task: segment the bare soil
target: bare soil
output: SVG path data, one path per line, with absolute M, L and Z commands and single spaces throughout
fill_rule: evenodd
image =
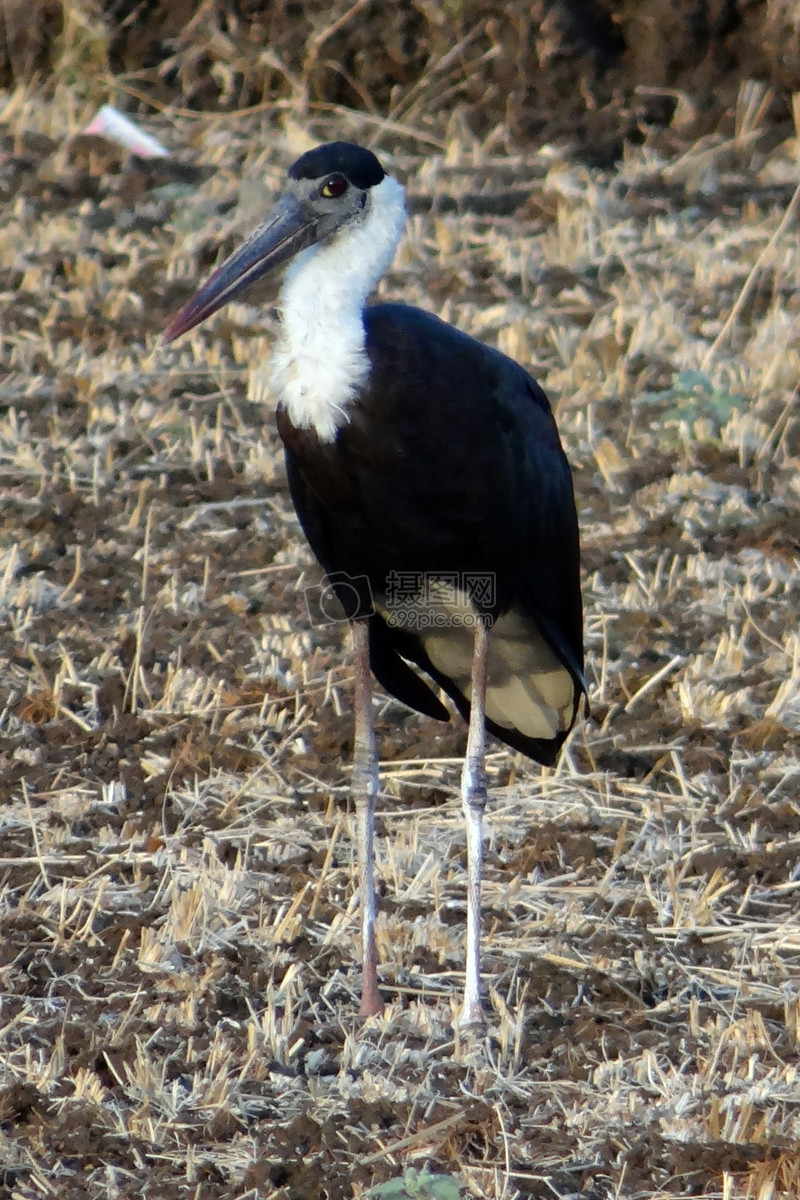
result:
M 352 1198 L 424 1166 L 475 1197 L 772 1198 L 800 1195 L 800 921 L 798 915 L 800 734 L 798 321 L 797 138 L 784 92 L 750 81 L 704 133 L 669 114 L 601 164 L 570 138 L 521 147 L 482 130 L 464 98 L 437 122 L 435 90 L 401 129 L 384 115 L 295 104 L 231 115 L 170 112 L 145 122 L 176 153 L 147 165 L 80 131 L 96 99 L 63 78 L 7 91 L 0 106 L 0 795 L 0 1194 L 18 1197 Z M 454 1032 L 464 950 L 464 834 L 457 795 L 463 726 L 437 726 L 384 697 L 379 708 L 382 786 L 378 857 L 383 1018 L 359 1022 L 353 819 L 348 794 L 352 681 L 345 628 L 312 624 L 303 590 L 319 580 L 290 506 L 265 369 L 277 322 L 273 305 L 235 305 L 173 348 L 160 345 L 159 332 L 209 267 L 244 235 L 276 195 L 286 165 L 307 145 L 336 135 L 367 141 L 409 185 L 413 212 L 406 241 L 380 292 L 428 307 L 532 366 L 552 398 L 575 477 L 582 528 L 591 717 L 577 728 L 553 772 L 493 745 L 485 904 L 488 1033 L 473 1039 Z

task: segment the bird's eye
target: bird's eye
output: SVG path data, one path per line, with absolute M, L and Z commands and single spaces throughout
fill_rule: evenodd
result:
M 320 195 L 327 199 L 337 198 L 343 195 L 348 189 L 348 181 L 342 174 L 334 174 L 327 179 L 320 189 Z

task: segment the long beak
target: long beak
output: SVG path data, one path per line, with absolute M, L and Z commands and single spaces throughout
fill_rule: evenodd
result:
M 170 322 L 163 335 L 164 342 L 171 342 L 198 325 L 248 287 L 303 249 L 313 244 L 317 237 L 317 221 L 294 196 L 285 195 L 279 201 L 272 213 L 247 239 L 209 278 Z

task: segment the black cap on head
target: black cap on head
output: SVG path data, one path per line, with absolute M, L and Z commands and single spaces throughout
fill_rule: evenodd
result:
M 317 147 L 305 153 L 293 163 L 288 172 L 290 178 L 295 180 L 306 179 L 314 180 L 335 172 L 341 173 L 350 183 L 363 190 L 379 184 L 385 178 L 385 173 L 378 160 L 372 152 L 356 144 L 344 142 L 332 142 Z

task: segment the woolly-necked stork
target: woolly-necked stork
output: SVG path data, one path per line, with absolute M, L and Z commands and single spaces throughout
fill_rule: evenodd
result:
M 164 335 L 169 342 L 190 330 L 273 269 L 293 258 L 280 292 L 281 333 L 273 358 L 273 382 L 291 492 L 305 534 L 351 622 L 355 651 L 355 740 L 353 782 L 357 813 L 363 964 L 361 1014 L 374 1015 L 383 1009 L 378 987 L 373 874 L 373 828 L 378 775 L 370 670 L 389 693 L 423 714 L 447 721 L 448 711 L 428 681 L 448 695 L 469 726 L 461 790 L 467 826 L 468 898 L 466 977 L 461 1024 L 480 1024 L 480 903 L 483 814 L 487 797 L 484 766 L 484 730 L 542 764 L 553 764 L 585 696 L 578 528 L 571 476 L 547 398 L 531 375 L 511 359 L 424 311 L 398 303 L 367 304 L 368 297 L 395 254 L 406 219 L 403 188 L 368 149 L 337 141 L 304 153 L 289 169 L 286 189 L 269 216 L 214 273 L 170 323 Z

